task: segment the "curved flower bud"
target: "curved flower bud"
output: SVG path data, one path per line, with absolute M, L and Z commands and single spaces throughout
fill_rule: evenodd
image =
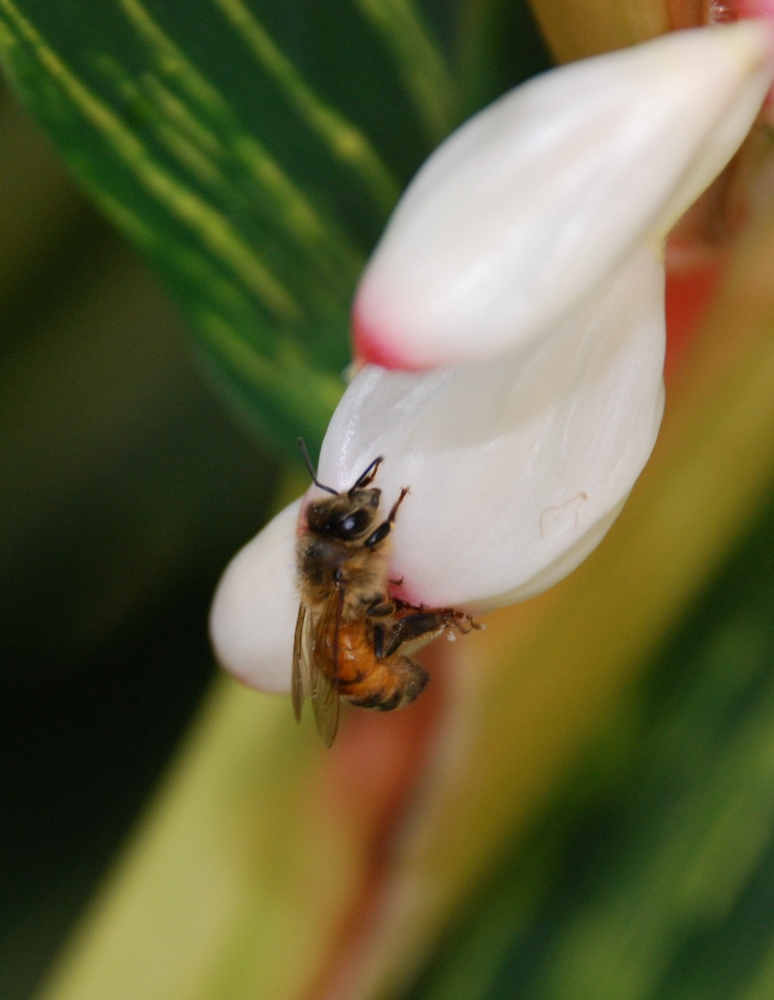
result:
M 731 158 L 749 129 L 770 83 L 771 41 L 764 23 L 748 21 L 726 28 L 675 33 L 646 44 L 562 67 L 510 92 L 462 126 L 426 162 L 399 203 L 360 283 L 354 310 L 356 347 L 362 359 L 410 370 L 464 362 L 527 343 L 567 316 L 639 244 L 649 241 L 655 246 Z
M 431 157 L 403 198 L 364 276 L 354 311 L 360 355 L 408 370 L 397 371 L 369 363 L 355 376 L 333 417 L 320 454 L 319 479 L 335 489 L 348 489 L 377 455 L 385 456 L 377 478 L 387 504 L 410 486 L 395 526 L 391 576 L 404 579 L 402 595 L 415 604 L 485 609 L 534 595 L 565 576 L 597 545 L 617 515 L 652 449 L 661 419 L 664 334 L 662 242 L 670 226 L 724 166 L 750 127 L 774 73 L 772 35 L 762 21 L 683 33 L 552 72 L 507 95 L 458 131 Z M 256 687 L 288 690 L 296 595 L 293 591 L 294 510 L 288 509 L 236 558 L 224 576 L 213 608 L 212 633 L 222 663 Z

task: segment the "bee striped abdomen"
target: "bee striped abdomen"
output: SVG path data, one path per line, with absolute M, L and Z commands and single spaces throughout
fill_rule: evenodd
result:
M 335 679 L 341 697 L 359 707 L 388 711 L 409 704 L 415 700 L 427 684 L 428 674 L 424 669 L 403 655 L 396 653 L 383 659 L 376 658 L 370 629 L 361 622 L 342 624 L 339 632 L 338 655 L 338 666 Z

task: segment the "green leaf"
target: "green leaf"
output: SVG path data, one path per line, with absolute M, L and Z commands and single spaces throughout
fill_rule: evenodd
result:
M 349 361 L 347 312 L 358 274 L 403 186 L 432 147 L 459 121 L 462 109 L 522 76 L 519 64 L 503 51 L 502 3 L 466 2 L 436 25 L 458 55 L 447 57 L 427 19 L 411 0 L 310 0 L 306 3 L 233 0 L 93 3 L 86 0 L 0 0 L 0 58 L 15 84 L 102 209 L 150 257 L 184 307 L 206 369 L 250 427 L 261 430 L 290 451 L 299 433 L 316 449 L 343 388 L 341 373 Z M 534 34 L 522 26 L 523 63 L 534 70 Z M 471 38 L 476 45 L 471 74 Z

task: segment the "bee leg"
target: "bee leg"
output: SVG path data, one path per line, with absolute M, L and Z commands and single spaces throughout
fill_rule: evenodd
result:
M 448 628 L 454 628 L 464 633 L 477 626 L 472 621 L 467 614 L 449 609 L 421 610 L 400 618 L 394 625 L 391 632 L 390 639 L 385 652 L 385 656 L 389 656 L 394 653 L 406 642 L 437 634 Z
M 399 496 L 392 508 L 387 519 L 378 526 L 365 541 L 365 546 L 369 548 L 373 548 L 383 541 L 389 534 L 396 517 L 397 512 L 400 505 L 409 491 L 409 488 L 402 488 Z
M 422 611 L 426 611 L 426 606 L 422 605 L 418 606 L 410 603 L 399 598 L 392 598 L 393 603 L 395 604 L 396 610 L 401 611 L 408 609 L 414 612 Z
M 376 659 L 382 659 L 384 656 L 384 651 L 385 629 L 383 624 L 375 624 L 373 632 L 373 646 Z
M 478 631 L 482 630 L 487 626 L 478 622 L 465 612 L 457 612 L 455 620 L 451 623 L 456 630 L 465 636 L 471 631 Z
M 379 456 L 371 462 L 348 492 L 351 497 L 356 491 L 364 489 L 372 482 L 376 475 L 379 467 L 383 460 L 383 456 Z
M 396 605 L 393 601 L 376 598 L 366 609 L 365 614 L 369 617 L 385 617 L 393 615 L 396 610 Z
M 444 617 L 439 615 L 435 612 L 418 612 L 401 617 L 394 625 L 391 631 L 389 643 L 385 655 L 389 656 L 394 653 L 407 641 L 420 638 L 426 635 L 437 631 L 445 625 Z

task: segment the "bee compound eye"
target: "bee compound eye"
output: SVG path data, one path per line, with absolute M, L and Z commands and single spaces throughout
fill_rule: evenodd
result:
M 350 513 L 342 517 L 336 528 L 336 534 L 344 540 L 349 540 L 356 537 L 366 531 L 370 525 L 371 519 L 367 511 L 361 509 Z

